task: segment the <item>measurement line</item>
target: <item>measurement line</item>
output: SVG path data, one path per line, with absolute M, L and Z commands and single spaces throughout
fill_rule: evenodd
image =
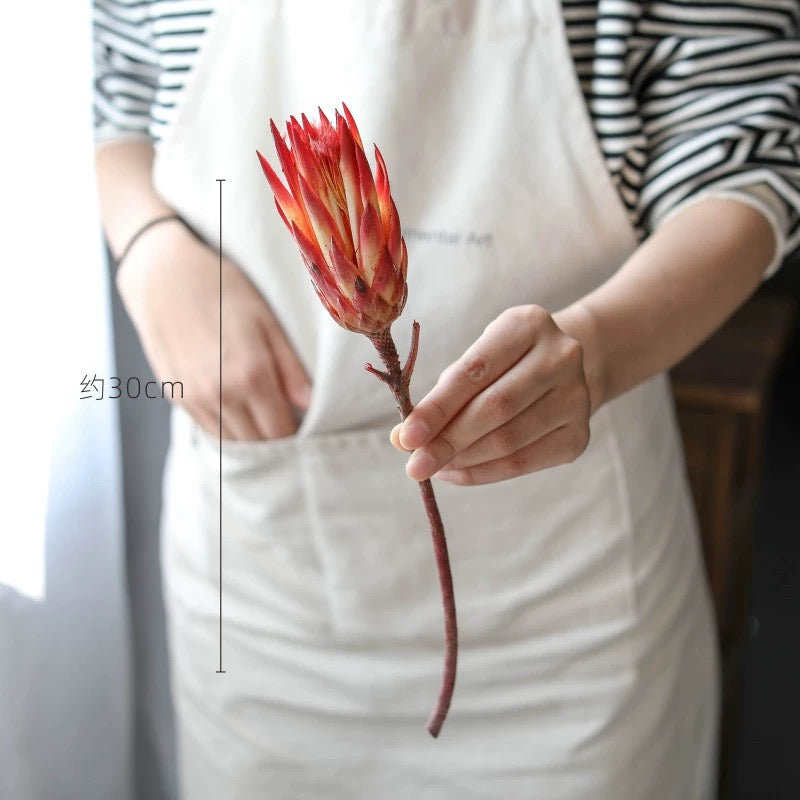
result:
M 226 179 L 216 179 L 219 185 L 219 322 L 219 429 L 219 572 L 219 667 L 216 673 L 221 674 L 225 673 L 222 662 L 222 288 L 222 186 Z

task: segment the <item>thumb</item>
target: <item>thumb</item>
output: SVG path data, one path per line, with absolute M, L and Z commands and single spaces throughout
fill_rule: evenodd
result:
M 403 452 L 413 452 L 404 446 L 400 442 L 399 434 L 402 427 L 402 423 L 397 423 L 392 429 L 390 433 L 390 441 L 393 446 L 397 449 Z

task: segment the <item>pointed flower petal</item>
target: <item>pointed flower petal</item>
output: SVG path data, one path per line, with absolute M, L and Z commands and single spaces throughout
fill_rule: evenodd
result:
M 388 248 L 394 264 L 398 269 L 402 258 L 401 237 L 401 229 L 399 217 L 394 201 L 390 198 L 390 209 L 388 225 L 388 232 L 384 226 L 386 234 Z
M 361 217 L 363 213 L 363 209 L 355 148 L 356 146 L 351 133 L 344 119 L 337 115 L 337 130 L 340 140 L 340 155 L 339 168 L 344 188 L 352 242 L 358 247 Z
M 293 196 L 298 204 L 302 206 L 303 201 L 300 194 L 297 167 L 289 149 L 274 122 L 270 119 L 270 125 L 273 138 L 281 167 Z
M 309 268 L 313 265 L 318 271 L 328 271 L 328 266 L 323 252 L 318 243 L 315 239 L 308 238 L 296 224 L 292 224 L 291 229 L 296 242 L 306 263 Z
M 406 244 L 404 238 L 401 238 L 401 251 L 400 272 L 402 279 L 403 283 L 405 283 L 407 279 L 408 253 Z
M 309 136 L 298 123 L 295 119 L 293 125 L 290 121 L 289 130 L 289 136 L 292 147 L 292 152 L 298 169 L 299 175 L 303 177 L 315 187 L 318 183 L 319 179 L 316 161 L 311 150 Z
M 300 180 L 301 189 L 311 223 L 318 243 L 327 242 L 332 238 L 336 238 L 339 245 L 344 248 L 344 244 L 340 239 L 338 226 L 328 210 L 308 181 L 307 181 L 301 173 Z
M 375 273 L 372 284 L 372 290 L 380 295 L 387 303 L 391 303 L 395 291 L 398 275 L 388 251 L 384 248 Z
M 356 290 L 357 280 L 360 279 L 356 265 L 347 259 L 345 255 L 334 239 L 332 239 L 330 244 L 329 253 L 329 261 L 334 278 L 341 292 L 351 301 Z
M 377 167 L 375 182 L 383 227 L 388 236 L 389 227 L 389 218 L 392 200 L 391 195 L 389 181 L 385 163 L 379 150 L 376 145 L 374 149 Z
M 301 116 L 302 123 L 302 127 L 305 132 L 308 136 L 310 141 L 316 140 L 318 136 L 318 132 L 316 127 L 307 117 L 304 112 Z
M 288 229 L 292 232 L 292 224 L 286 216 L 281 208 L 276 198 L 274 201 L 275 205 L 280 217 Z
M 362 204 L 366 207 L 370 203 L 376 210 L 378 207 L 378 199 L 372 172 L 363 150 L 360 146 L 355 147 L 358 168 Z
M 385 243 L 379 217 L 375 208 L 371 204 L 366 206 L 361 222 L 360 231 L 358 263 L 360 268 L 360 273 L 369 286 L 371 286 L 381 257 L 385 249 Z
M 318 112 L 320 120 L 319 130 L 320 134 L 320 138 L 329 137 L 335 137 L 336 133 L 330 121 L 323 111 L 321 107 L 318 107 Z
M 263 171 L 273 192 L 276 204 L 279 208 L 284 219 L 296 223 L 308 236 L 312 233 L 311 226 L 304 209 L 300 208 L 294 198 L 286 188 L 269 163 L 259 151 L 256 151 Z
M 356 123 L 349 109 L 345 103 L 342 103 L 343 110 L 347 123 L 348 127 L 355 142 L 363 151 L 363 143 Z

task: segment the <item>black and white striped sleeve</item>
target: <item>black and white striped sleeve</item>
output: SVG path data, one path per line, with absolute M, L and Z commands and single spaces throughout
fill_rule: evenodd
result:
M 150 139 L 151 109 L 157 89 L 159 71 L 158 54 L 153 44 L 149 2 L 138 0 L 93 0 L 94 92 L 95 139 L 97 143 L 125 139 Z
M 772 224 L 780 247 L 765 275 L 776 271 L 784 255 L 800 245 L 800 4 L 795 0 L 762 0 L 758 2 L 659 0 L 645 4 L 634 30 L 627 60 L 627 78 L 641 118 L 646 157 L 642 163 L 636 212 L 643 230 L 652 231 L 683 206 L 708 195 L 733 197 L 760 210 Z

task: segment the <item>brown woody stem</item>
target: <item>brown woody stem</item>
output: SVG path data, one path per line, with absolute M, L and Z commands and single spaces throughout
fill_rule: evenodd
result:
M 437 702 L 426 726 L 432 736 L 437 737 L 449 709 L 455 684 L 457 655 L 457 628 L 453 584 L 444 528 L 430 480 L 418 482 L 430 527 L 442 594 L 445 630 L 445 657 L 443 678 Z M 411 346 L 406 365 L 401 369 L 396 348 L 389 329 L 369 336 L 388 371 L 383 373 L 368 363 L 365 368 L 388 385 L 394 396 L 402 421 L 410 414 L 413 408 L 410 397 L 409 386 L 417 354 L 419 335 L 419 324 L 414 320 Z

